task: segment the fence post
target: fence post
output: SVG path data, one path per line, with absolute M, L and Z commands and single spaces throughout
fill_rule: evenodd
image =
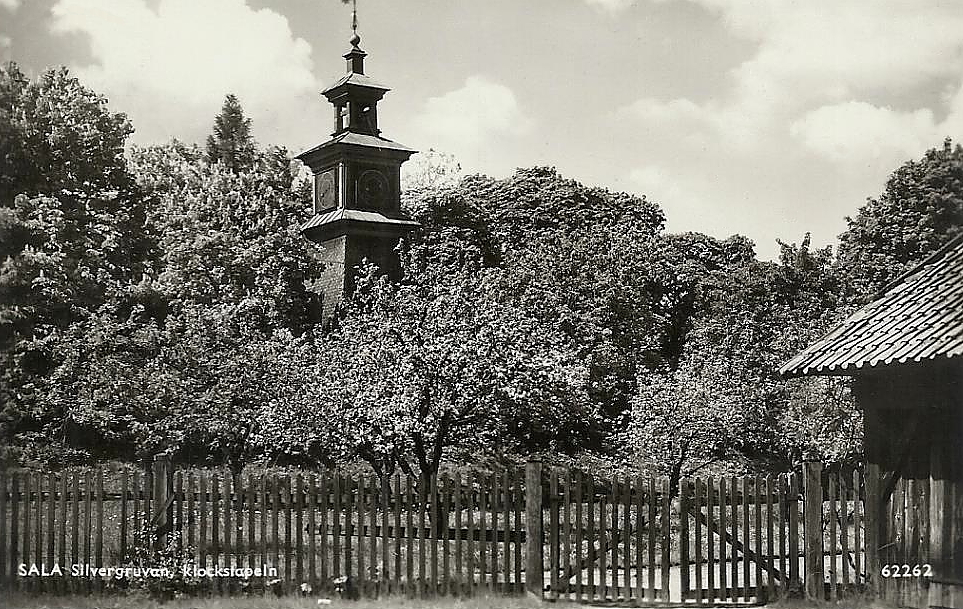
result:
M 866 584 L 871 594 L 880 594 L 879 584 L 880 564 L 879 549 L 881 545 L 881 536 L 882 526 L 881 515 L 882 501 L 880 489 L 880 469 L 878 464 L 867 461 L 864 473 L 864 509 L 865 535 L 864 539 Z
M 822 601 L 824 596 L 822 511 L 823 500 L 821 476 L 822 464 L 818 462 L 804 462 L 804 580 L 806 599 Z
M 526 466 L 525 493 L 526 519 L 526 572 L 525 589 L 527 593 L 541 599 L 543 594 L 544 586 L 543 550 L 544 539 L 542 503 L 542 464 L 538 462 L 528 462 Z
M 156 535 L 156 546 L 161 549 L 166 547 L 173 520 L 173 478 L 169 454 L 159 454 L 154 457 L 152 466 L 153 480 L 153 504 L 152 525 Z

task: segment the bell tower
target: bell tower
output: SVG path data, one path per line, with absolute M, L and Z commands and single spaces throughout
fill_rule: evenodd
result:
M 382 272 L 392 276 L 400 275 L 400 264 L 395 249 L 401 236 L 420 225 L 403 215 L 400 208 L 400 166 L 417 151 L 382 137 L 378 122 L 377 105 L 390 89 L 366 75 L 364 63 L 367 55 L 360 47 L 360 39 L 356 31 L 350 40 L 351 48 L 344 56 L 347 63 L 346 74 L 322 93 L 333 106 L 334 129 L 330 139 L 298 155 L 313 173 L 313 217 L 300 228 L 306 238 L 322 246 L 325 268 L 322 280 L 323 316 L 329 318 L 339 303 L 351 294 L 357 266 L 365 259 L 379 267 Z

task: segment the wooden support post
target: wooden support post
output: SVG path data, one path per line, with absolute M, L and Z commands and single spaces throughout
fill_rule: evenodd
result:
M 804 579 L 806 599 L 819 601 L 823 600 L 823 556 L 822 511 L 823 497 L 821 480 L 822 464 L 818 462 L 804 462 Z
M 531 462 L 526 465 L 525 501 L 526 513 L 526 561 L 525 588 L 527 593 L 541 599 L 543 594 L 544 584 L 543 557 L 543 539 L 544 535 L 542 517 L 542 490 L 541 486 L 542 464 L 538 462 Z
M 159 454 L 154 457 L 153 464 L 153 503 L 152 524 L 156 533 L 155 542 L 158 549 L 162 549 L 166 547 L 173 520 L 173 478 L 169 456 L 165 454 Z

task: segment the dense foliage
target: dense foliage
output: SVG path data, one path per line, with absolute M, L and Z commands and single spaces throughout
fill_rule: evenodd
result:
M 585 186 L 544 167 L 519 170 L 507 179 L 465 175 L 452 157 L 429 150 L 406 176 L 405 210 L 423 225 L 401 245 L 402 277 L 392 282 L 367 265 L 358 269 L 357 291 L 333 320 L 322 320 L 317 283 L 323 272 L 321 257 L 297 229 L 309 214 L 309 190 L 285 149 L 257 149 L 239 101 L 228 95 L 205 150 L 178 142 L 123 152 L 132 125 L 64 70 L 48 71 L 32 83 L 12 64 L 0 71 L 0 436 L 6 460 L 55 464 L 119 458 L 140 462 L 163 450 L 182 463 L 226 465 L 235 473 L 255 461 L 314 466 L 363 461 L 376 471 L 435 471 L 444 463 L 537 456 L 577 463 L 602 459 L 618 467 L 679 477 L 703 470 L 786 470 L 805 458 L 851 460 L 860 452 L 860 420 L 844 380 L 783 380 L 777 367 L 902 272 L 954 236 L 963 227 L 963 149 L 948 142 L 896 170 L 879 198 L 866 202 L 840 239 L 839 251 L 811 249 L 808 236 L 783 247 L 778 261 L 759 261 L 747 238 L 666 233 L 660 206 L 642 197 Z

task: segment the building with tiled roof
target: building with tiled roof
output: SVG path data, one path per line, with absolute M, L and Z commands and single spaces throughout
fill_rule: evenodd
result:
M 839 324 L 824 337 L 785 363 L 779 371 L 785 376 L 830 375 L 850 374 L 861 370 L 893 365 L 946 360 L 963 356 L 963 235 L 960 235 L 921 264 L 886 288 L 881 296 Z
M 784 364 L 779 371 L 785 376 L 835 375 L 852 377 L 853 397 L 863 412 L 863 445 L 865 462 L 866 570 L 875 588 L 886 601 L 905 606 L 963 608 L 963 238 L 962 234 L 883 290 L 880 296 L 833 328 L 830 332 Z M 882 565 L 930 565 L 932 577 L 884 578 Z

